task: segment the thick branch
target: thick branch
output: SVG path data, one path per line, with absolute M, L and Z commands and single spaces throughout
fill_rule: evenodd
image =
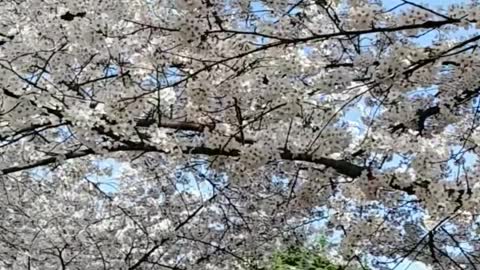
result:
M 416 117 L 413 121 L 414 121 L 416 125 L 416 129 L 421 136 L 425 128 L 425 122 L 431 117 L 440 114 L 441 110 L 439 104 L 431 107 L 424 109 L 417 110 Z M 466 102 L 479 95 L 480 91 L 480 88 L 477 88 L 473 90 L 467 90 L 463 91 L 460 95 L 454 98 L 455 102 L 454 104 L 449 106 L 447 104 L 445 107 L 451 110 Z M 400 123 L 391 127 L 391 132 L 394 133 L 397 131 L 405 131 L 408 126 L 404 123 Z
M 364 168 L 344 160 L 339 160 L 327 158 L 314 158 L 310 155 L 304 154 L 295 154 L 288 152 L 282 152 L 280 155 L 282 159 L 292 161 L 301 161 L 313 163 L 333 168 L 334 170 L 343 175 L 354 178 L 360 176 Z M 216 148 L 200 147 L 186 147 L 181 150 L 184 154 L 215 156 L 221 156 L 238 157 L 241 155 L 241 151 L 236 149 L 228 150 L 224 150 Z M 60 155 L 57 157 L 49 157 L 26 165 L 14 166 L 0 170 L 4 174 L 9 174 L 48 165 L 58 162 L 60 159 Z M 111 153 L 118 152 L 126 152 L 133 151 L 150 152 L 169 153 L 166 151 L 152 146 L 139 143 L 130 143 L 128 144 L 112 148 L 106 150 Z M 95 152 L 89 149 L 66 153 L 62 159 L 67 160 L 84 157 L 86 156 L 95 154 Z
M 159 125 L 160 127 L 173 129 L 180 130 L 186 130 L 191 131 L 202 132 L 206 129 L 204 128 L 210 128 L 208 129 L 212 130 L 216 127 L 212 124 L 210 125 L 205 124 L 201 124 L 192 122 L 174 121 L 164 120 L 160 123 L 157 122 L 156 119 L 140 119 L 142 120 L 137 120 L 136 125 L 138 127 L 148 127 L 155 124 L 155 125 Z

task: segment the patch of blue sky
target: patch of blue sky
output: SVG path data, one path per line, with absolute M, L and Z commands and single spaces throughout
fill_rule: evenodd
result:
M 190 170 L 183 170 L 180 166 L 175 174 L 176 178 L 176 192 L 185 192 L 198 195 L 199 196 L 207 198 L 212 196 L 216 191 L 215 189 L 217 186 L 212 185 L 212 183 L 216 185 L 220 182 L 225 182 L 226 178 L 223 176 L 209 175 L 209 171 L 208 168 L 200 166 L 200 168 L 196 168 L 194 171 Z M 208 177 L 208 181 L 204 180 Z M 197 178 L 195 174 L 199 175 Z
M 278 18 L 275 16 L 270 16 L 271 13 L 269 12 L 263 12 L 266 11 L 270 11 L 271 9 L 263 3 L 260 1 L 252 1 L 250 4 L 250 12 L 255 13 L 260 13 L 259 18 L 260 16 L 262 20 L 269 22 L 275 22 Z
M 104 69 L 104 75 L 106 76 L 110 76 L 118 74 L 118 72 L 119 70 L 117 66 L 113 65 L 109 64 L 111 65 L 106 66 Z
M 409 2 L 415 3 L 437 11 L 441 9 L 441 13 L 447 15 L 446 11 L 447 11 L 450 6 L 454 5 L 458 5 L 471 3 L 474 1 L 464 0 L 410 0 Z M 459 29 L 455 29 L 454 31 L 447 34 L 442 34 L 443 40 L 447 40 L 450 41 L 460 39 L 473 34 L 478 34 L 478 30 L 473 28 L 465 29 L 461 28 Z M 422 37 L 415 39 L 415 43 L 416 43 L 422 46 L 428 46 L 432 44 L 432 41 L 438 39 L 438 31 L 423 31 L 424 35 Z M 382 1 L 384 6 L 388 10 L 405 2 L 401 0 L 389 0 L 387 1 Z M 410 5 L 406 4 L 396 10 L 395 13 L 399 13 L 407 8 L 414 8 Z
M 450 5 L 454 5 L 465 4 L 470 2 L 472 1 L 466 0 L 410 0 L 408 1 L 414 3 L 418 4 L 427 5 L 427 7 L 433 8 L 434 10 L 438 10 L 438 8 L 444 8 L 449 6 Z M 383 4 L 386 9 L 390 9 L 403 3 L 405 1 L 399 0 L 385 0 L 387 1 L 382 1 Z
M 111 169 L 111 174 L 102 174 L 90 173 L 84 176 L 88 178 L 88 180 L 97 184 L 104 192 L 109 193 L 115 193 L 118 189 L 118 179 L 121 175 L 122 169 L 118 162 L 113 159 L 101 159 L 94 162 L 97 167 L 102 170 L 107 169 Z M 52 172 L 49 168 L 43 167 L 39 167 L 29 171 L 30 175 L 34 180 L 41 181 L 47 181 L 51 180 Z M 70 160 L 65 163 L 71 163 L 75 162 Z
M 87 175 L 88 179 L 93 182 L 97 184 L 102 191 L 112 194 L 118 191 L 119 185 L 119 181 L 117 180 L 121 177 L 123 170 L 121 164 L 117 161 L 111 158 L 106 158 L 108 159 L 103 159 L 97 160 L 93 162 L 97 167 L 98 169 L 103 170 L 110 170 L 110 174 L 101 175 L 97 174 L 93 174 Z

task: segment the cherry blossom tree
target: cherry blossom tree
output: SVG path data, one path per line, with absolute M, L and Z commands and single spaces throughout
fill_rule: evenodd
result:
M 478 160 L 480 137 L 480 56 L 479 49 L 480 5 L 475 1 L 441 7 L 424 5 L 417 1 L 341 0 L 0 0 L 0 269 L 264 269 L 277 249 L 301 244 L 320 231 L 329 238 L 329 260 L 352 269 L 362 269 L 366 259 L 372 269 L 391 269 L 408 260 L 419 261 L 438 269 L 477 269 L 480 265 L 479 240 L 480 170 Z

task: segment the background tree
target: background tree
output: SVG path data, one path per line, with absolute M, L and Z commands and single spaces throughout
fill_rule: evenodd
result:
M 418 260 L 437 269 L 475 269 L 479 267 L 479 180 L 478 155 L 479 131 L 479 6 L 475 1 L 436 8 L 407 0 L 389 1 L 357 0 L 334 1 L 300 0 L 12 0 L 0 2 L 0 267 L 7 269 L 215 269 L 263 268 L 277 250 L 297 244 L 321 231 L 333 242 L 330 247 L 354 270 L 367 258 L 376 269 L 394 268 L 407 260 Z
M 341 270 L 347 267 L 334 262 L 326 257 L 327 253 L 326 249 L 328 241 L 325 237 L 320 237 L 316 242 L 307 246 L 291 246 L 274 253 L 271 265 L 268 269 L 277 270 L 298 270 L 302 269 L 313 270 Z M 368 269 L 365 262 L 357 261 L 360 263 L 361 269 Z
M 274 255 L 273 264 L 271 269 L 278 270 L 294 270 L 298 269 L 319 270 L 339 270 L 344 268 L 334 264 L 320 254 L 315 253 L 309 250 L 304 249 L 300 247 L 292 247 L 283 252 Z

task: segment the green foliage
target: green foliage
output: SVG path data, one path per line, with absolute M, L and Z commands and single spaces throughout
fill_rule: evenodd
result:
M 279 252 L 274 255 L 271 269 L 274 270 L 338 270 L 344 269 L 342 267 L 334 264 L 314 250 L 301 247 L 291 247 L 286 250 Z
M 319 236 L 313 245 L 307 248 L 302 246 L 292 246 L 284 250 L 278 252 L 274 254 L 269 270 L 342 270 L 346 267 L 333 263 L 322 254 L 325 254 L 328 241 L 324 236 Z M 368 270 L 366 267 L 361 270 Z

